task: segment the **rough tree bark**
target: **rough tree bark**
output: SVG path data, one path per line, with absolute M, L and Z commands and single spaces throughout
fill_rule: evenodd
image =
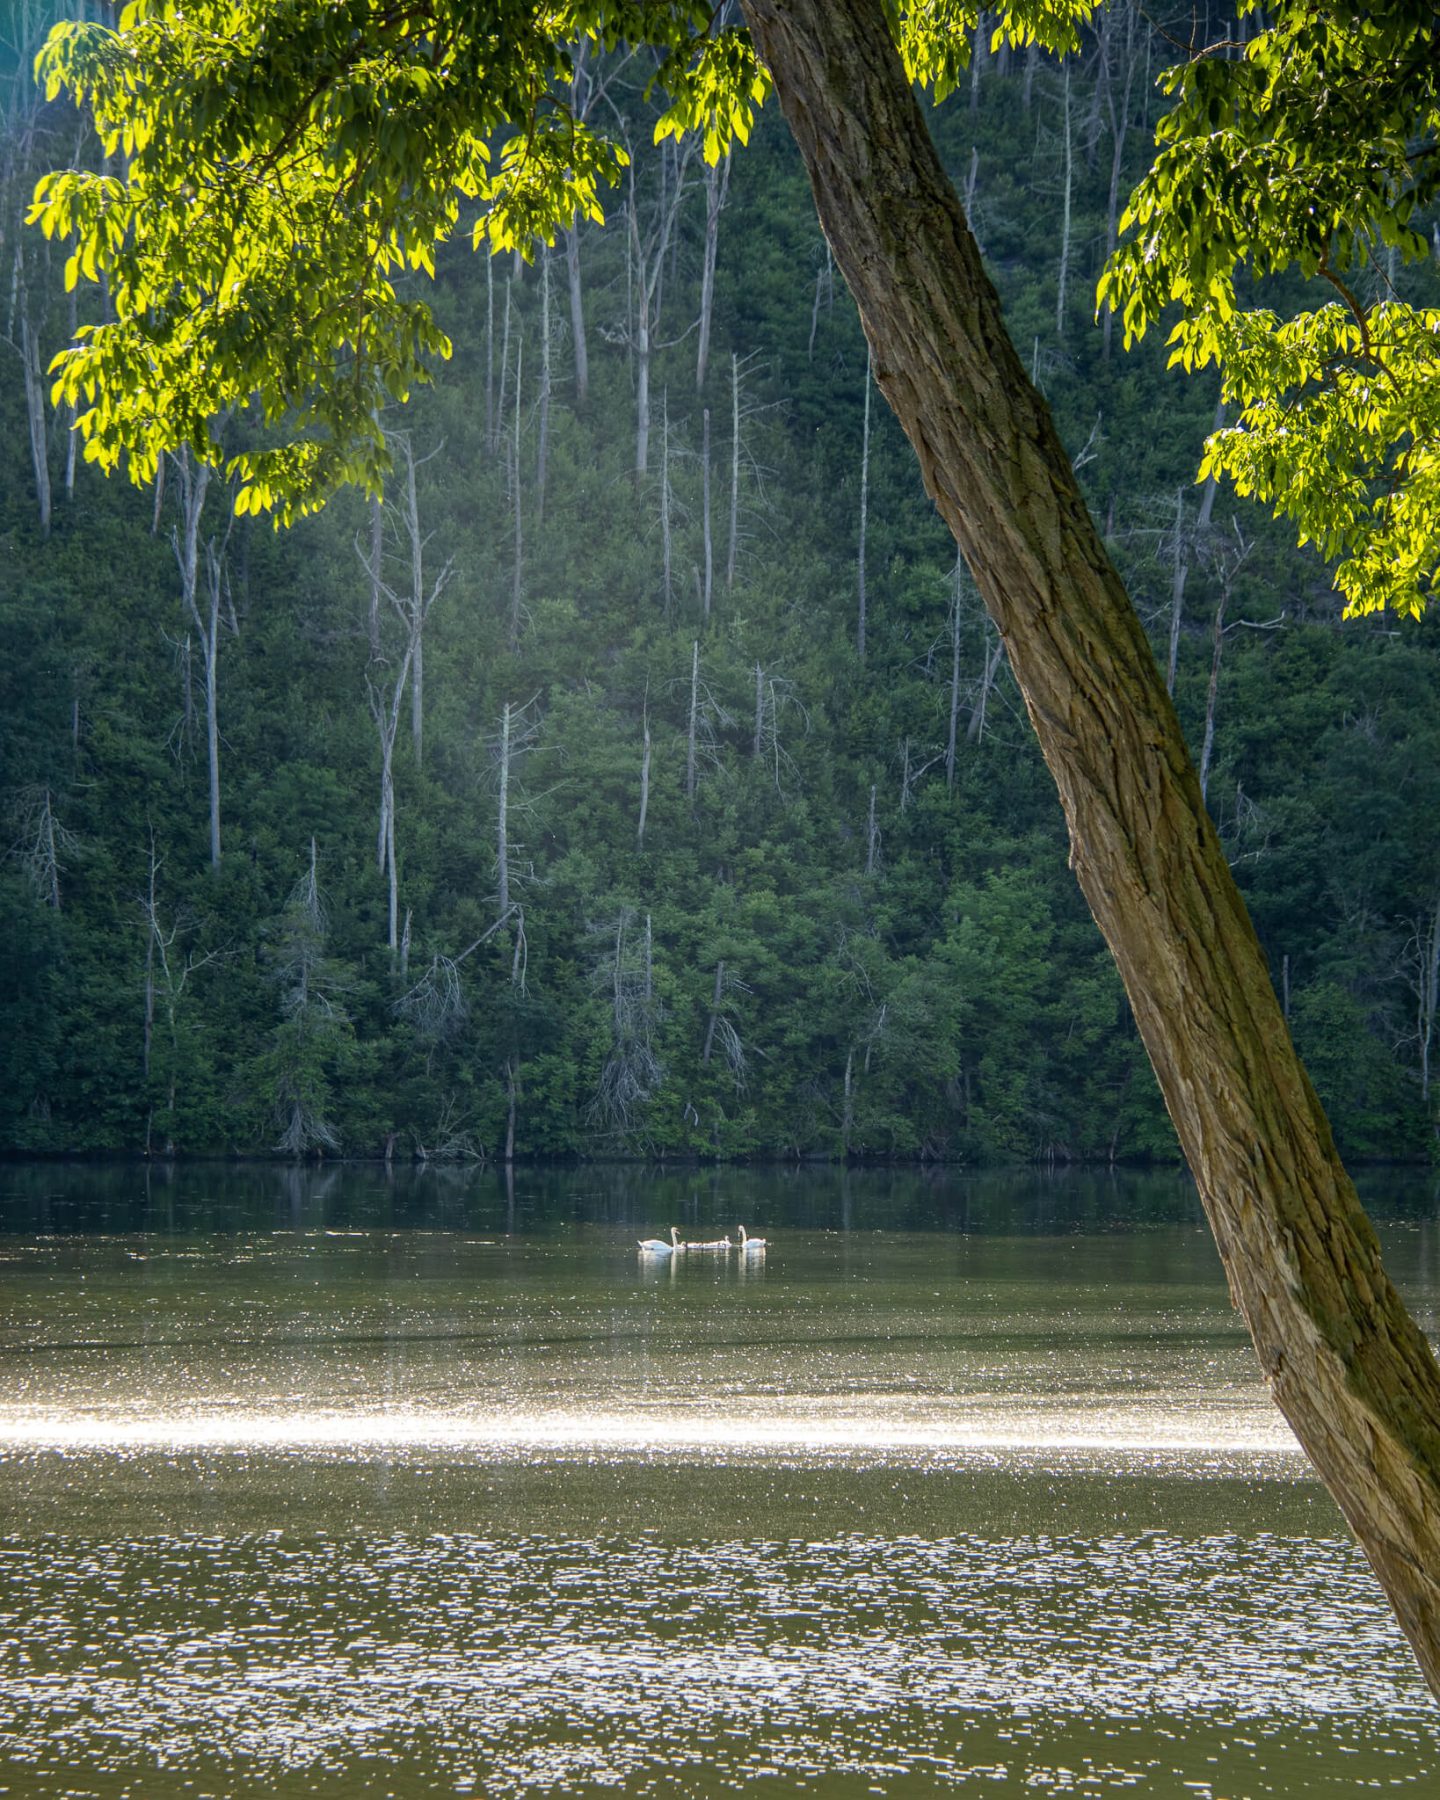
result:
M 1113 952 L 1271 1392 L 1357 1534 L 1433 1689 L 1440 1694 L 1440 1368 L 1382 1268 L 1377 1240 L 1338 1157 L 1325 1115 L 1292 1047 L 1255 933 L 1233 880 L 1149 643 L 1087 511 L 1053 424 L 1005 333 L 1000 307 L 906 79 L 878 0 L 741 0 L 811 178 L 822 225 L 860 308 L 880 385 L 916 449 L 927 488 L 959 542 L 997 626 L 1066 813 L 1076 875 Z

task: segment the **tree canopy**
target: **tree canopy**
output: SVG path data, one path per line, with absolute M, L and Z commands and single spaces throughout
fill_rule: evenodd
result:
M 1339 557 L 1337 582 L 1353 610 L 1418 613 L 1440 578 L 1440 311 L 1402 298 L 1397 265 L 1432 255 L 1421 221 L 1440 188 L 1440 16 L 1433 6 L 1395 2 L 1376 6 L 1285 5 L 1247 44 L 1226 40 L 1179 64 L 1163 79 L 1176 104 L 1158 128 L 1158 156 L 1132 198 L 1124 223 L 1128 236 L 1101 282 L 1101 297 L 1121 307 L 1129 340 L 1177 305 L 1183 315 L 1171 334 L 1174 358 L 1188 369 L 1216 363 L 1236 417 L 1211 439 L 1201 474 L 1221 473 L 1286 516 L 1329 557 Z M 1300 309 L 1261 302 L 1289 269 L 1328 285 L 1328 302 Z M 1241 23 L 1257 9 L 1243 0 Z

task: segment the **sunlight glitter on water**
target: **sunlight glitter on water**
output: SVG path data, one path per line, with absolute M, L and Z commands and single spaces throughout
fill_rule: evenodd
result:
M 346 1449 L 359 1452 L 422 1448 L 486 1450 L 565 1449 L 668 1455 L 701 1451 L 839 1453 L 860 1449 L 901 1451 L 1032 1450 L 1255 1452 L 1299 1456 L 1299 1447 L 1278 1415 L 1254 1417 L 1231 1408 L 1210 1416 L 1190 1410 L 1108 1408 L 1065 1414 L 1007 1409 L 1004 1419 L 963 1416 L 923 1420 L 879 1409 L 816 1416 L 813 1404 L 803 1419 L 785 1408 L 715 1416 L 674 1409 L 602 1412 L 578 1410 L 458 1415 L 431 1411 L 257 1411 L 0 1415 L 0 1448 L 61 1450 Z

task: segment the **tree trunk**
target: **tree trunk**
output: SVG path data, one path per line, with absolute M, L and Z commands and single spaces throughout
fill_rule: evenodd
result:
M 729 529 L 726 574 L 727 592 L 733 588 L 737 564 L 738 542 L 739 487 L 741 452 L 740 432 L 741 428 L 740 381 L 737 354 L 732 351 L 732 430 Z
M 688 714 L 686 771 L 685 776 L 685 790 L 687 798 L 693 802 L 696 788 L 697 770 L 697 744 L 699 701 L 699 681 L 698 674 L 699 662 L 698 639 L 692 645 L 692 673 Z
M 637 849 L 643 849 L 649 800 L 652 745 L 647 716 L 643 723 L 643 744 L 640 783 L 640 796 L 637 826 Z
M 672 511 L 673 496 L 670 473 L 670 441 L 668 421 L 668 388 L 662 392 L 662 438 L 661 447 L 660 514 L 662 557 L 662 586 L 666 616 L 670 616 L 674 597 Z
M 550 261 L 548 250 L 541 249 L 540 257 L 541 279 L 541 364 L 539 388 L 537 398 L 537 449 L 535 499 L 535 522 L 537 530 L 543 525 L 548 459 L 549 414 L 551 391 L 551 374 Z
M 1260 947 L 1232 877 L 1146 636 L 1089 517 L 1051 418 L 1008 341 L 999 304 L 929 137 L 877 0 L 741 0 L 809 172 L 823 226 L 859 305 L 881 386 L 917 451 L 925 484 L 961 546 L 997 626 L 1065 810 L 1077 878 L 1112 950 L 1271 1392 L 1362 1542 L 1433 1690 L 1440 1694 L 1440 1368 L 1382 1269 L 1378 1243 L 1337 1154 L 1325 1115 L 1292 1047 Z
M 711 419 L 710 408 L 704 408 L 702 416 L 702 519 L 704 574 L 702 592 L 702 617 L 707 623 L 711 615 L 713 588 L 713 541 L 711 487 L 710 426 Z
M 523 605 L 523 528 L 521 478 L 521 387 L 523 364 L 523 344 L 517 344 L 513 433 L 510 467 L 513 511 L 513 553 L 512 586 L 508 643 L 512 654 L 518 646 Z
M 1065 311 L 1068 283 L 1072 213 L 1073 164 L 1073 139 L 1070 66 L 1068 60 L 1065 66 L 1063 94 L 1063 199 L 1056 301 L 1056 324 L 1057 338 L 1063 341 L 1065 334 Z
M 497 865 L 498 871 L 497 922 L 504 920 L 510 909 L 508 858 L 508 804 L 511 739 L 511 708 L 508 702 L 503 707 L 499 757 L 499 790 L 497 814 Z
M 29 319 L 27 296 L 21 291 L 21 349 L 28 430 L 35 481 L 38 518 L 42 537 L 48 538 L 51 526 L 52 510 L 51 482 L 48 459 L 48 422 L 46 418 L 44 385 L 41 368 L 38 336 Z
M 867 639 L 866 543 L 868 515 L 868 480 L 870 449 L 871 396 L 874 383 L 873 346 L 867 357 L 865 383 L 861 462 L 857 567 L 857 614 L 856 647 L 859 660 L 862 664 L 866 661 Z
M 579 247 L 579 219 L 566 231 L 566 257 L 573 354 L 576 410 L 583 410 L 588 396 L 588 349 L 584 316 Z
M 703 252 L 696 378 L 697 392 L 704 389 L 712 330 L 719 219 L 726 202 L 731 160 L 728 154 L 706 170 L 706 226 Z
M 956 750 L 960 681 L 961 565 L 957 563 L 955 592 L 951 613 L 951 645 L 952 659 L 945 759 L 947 793 L 953 791 L 956 766 Z

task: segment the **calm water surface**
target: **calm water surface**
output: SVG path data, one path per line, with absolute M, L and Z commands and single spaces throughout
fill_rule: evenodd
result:
M 81 1170 L 0 1168 L 0 1795 L 91 1796 L 718 1794 L 749 1786 L 830 1794 L 977 1792 L 1239 1796 L 1437 1791 L 1437 1718 L 1367 1569 L 1264 1394 L 1189 1187 L 1171 1178 L 973 1178 L 726 1171 L 716 1175 L 434 1173 L 387 1182 L 378 1172 Z M 1392 1271 L 1429 1330 L 1440 1308 L 1440 1232 L 1431 1188 L 1389 1181 L 1371 1191 Z M 637 1235 L 714 1236 L 742 1221 L 771 1240 L 765 1256 L 640 1257 Z

